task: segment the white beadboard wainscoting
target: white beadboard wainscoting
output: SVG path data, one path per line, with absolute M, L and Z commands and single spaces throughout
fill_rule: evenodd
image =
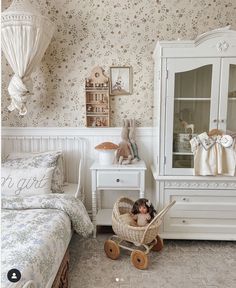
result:
M 122 127 L 98 128 L 93 128 L 55 127 L 2 127 L 2 136 L 31 137 L 44 137 L 42 136 L 61 137 L 74 136 L 83 138 L 86 141 L 85 158 L 86 163 L 84 168 L 85 182 L 85 201 L 87 209 L 91 212 L 91 178 L 90 167 L 94 161 L 98 159 L 98 153 L 94 148 L 97 144 L 108 141 L 118 144 L 121 140 L 120 134 L 121 134 Z M 152 200 L 154 195 L 153 184 L 153 179 L 150 167 L 151 167 L 152 157 L 152 127 L 141 127 L 136 129 L 136 140 L 139 150 L 139 155 L 145 162 L 147 166 L 147 170 L 145 179 L 146 183 L 146 197 Z M 102 195 L 104 208 L 109 208 L 113 206 L 115 200 L 120 196 L 127 195 L 134 198 L 138 198 L 138 192 L 134 191 L 129 192 L 123 191 L 104 191 Z M 4 145 L 2 145 L 2 153 L 4 156 Z

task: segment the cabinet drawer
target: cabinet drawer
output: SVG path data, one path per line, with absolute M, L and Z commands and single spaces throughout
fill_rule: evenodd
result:
M 195 212 L 203 211 L 201 212 L 208 211 L 214 216 L 216 216 L 216 213 L 221 211 L 236 212 L 236 190 L 215 190 L 217 191 L 211 190 L 179 190 L 165 189 L 165 203 L 169 203 L 171 201 L 175 200 L 176 202 L 172 209 L 170 210 L 169 215 L 178 212 L 176 211 L 181 211 L 181 213 L 185 213 L 185 211 L 190 211 Z
M 175 217 L 166 217 L 164 220 L 164 232 L 185 233 L 219 233 L 232 234 L 236 234 L 236 218 L 232 219 L 227 218 L 223 219 L 201 218 L 176 217 Z
M 168 232 L 201 233 L 236 233 L 236 191 L 226 191 L 220 190 L 216 191 L 210 190 L 179 190 L 165 189 L 165 199 L 166 203 L 175 200 L 176 202 L 174 206 L 170 210 L 165 217 L 164 222 L 164 231 Z
M 114 188 L 118 189 L 119 188 L 139 188 L 140 186 L 140 172 L 136 171 L 118 171 L 114 170 L 112 171 L 101 171 L 97 172 L 97 187 L 100 188 Z

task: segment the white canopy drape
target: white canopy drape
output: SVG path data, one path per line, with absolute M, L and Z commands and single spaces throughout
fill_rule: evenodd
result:
M 31 74 L 35 68 L 40 62 L 51 40 L 55 27 L 53 23 L 48 19 L 35 10 L 28 0 L 15 0 L 8 9 L 3 12 L 1 16 L 2 25 L 1 30 L 2 49 L 7 60 L 15 73 L 10 82 L 8 88 L 9 93 L 11 97 L 11 104 L 7 107 L 11 111 L 18 109 L 20 115 L 25 115 L 27 112 L 26 102 L 32 90 L 32 81 L 30 77 Z

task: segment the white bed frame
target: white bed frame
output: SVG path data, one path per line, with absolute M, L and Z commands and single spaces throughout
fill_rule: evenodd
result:
M 76 197 L 80 198 L 84 203 L 85 199 L 85 192 L 84 190 L 86 173 L 83 172 L 86 171 L 85 150 L 86 152 L 86 140 L 82 138 L 74 136 L 7 136 L 2 136 L 2 160 L 4 160 L 10 152 L 40 152 L 56 150 L 59 151 L 59 150 L 63 151 L 63 164 L 65 173 L 64 177 L 65 181 L 65 193 L 73 193 Z M 71 185 L 72 182 L 75 185 Z M 68 188 L 70 191 L 67 192 Z
M 39 152 L 50 151 L 54 150 L 63 152 L 63 164 L 65 173 L 64 177 L 65 181 L 65 193 L 73 194 L 83 202 L 85 201 L 85 189 L 84 191 L 86 176 L 86 165 L 85 156 L 86 148 L 87 144 L 85 139 L 80 137 L 74 136 L 6 136 L 2 136 L 2 141 L 1 145 L 2 149 L 2 160 L 4 160 L 10 152 Z M 50 278 L 46 288 L 50 288 L 52 286 L 54 279 L 57 275 L 57 271 L 55 271 L 54 275 Z M 21 288 L 27 288 L 32 287 L 33 282 L 30 280 Z M 58 269 L 61 267 L 58 263 Z

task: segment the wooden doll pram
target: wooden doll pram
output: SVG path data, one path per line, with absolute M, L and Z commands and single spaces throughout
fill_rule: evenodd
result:
M 163 241 L 158 235 L 159 226 L 161 225 L 163 216 L 167 213 L 170 208 L 174 205 L 176 201 L 170 203 L 156 215 L 154 219 L 146 226 L 142 227 L 132 226 L 124 222 L 121 216 L 126 213 L 130 213 L 134 203 L 130 198 L 122 197 L 115 203 L 112 214 L 112 228 L 116 235 L 113 235 L 110 239 L 105 241 L 104 248 L 105 252 L 108 257 L 115 260 L 119 257 L 120 253 L 120 247 L 125 249 L 131 251 L 131 261 L 134 266 L 139 269 L 146 269 L 148 265 L 148 254 L 151 250 L 158 251 L 162 249 L 163 245 Z

